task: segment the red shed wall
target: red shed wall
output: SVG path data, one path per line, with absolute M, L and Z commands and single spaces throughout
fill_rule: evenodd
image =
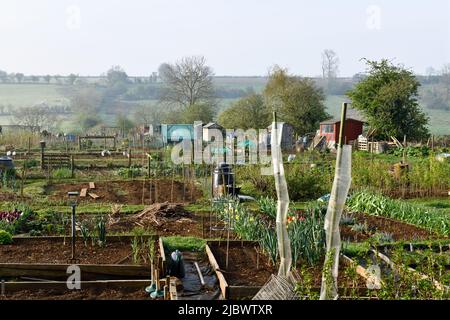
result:
M 348 144 L 349 141 L 357 140 L 358 136 L 362 134 L 363 130 L 363 123 L 358 121 L 352 120 L 348 120 L 346 121 L 345 134 L 345 140 Z M 335 124 L 335 141 L 337 142 L 339 139 L 340 122 L 339 122 Z

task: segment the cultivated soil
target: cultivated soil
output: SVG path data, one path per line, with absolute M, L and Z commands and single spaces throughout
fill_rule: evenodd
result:
M 359 224 L 363 224 L 367 223 L 369 231 L 367 232 L 358 232 L 351 230 L 352 226 L 347 226 L 341 225 L 341 238 L 343 241 L 360 242 L 365 241 L 377 232 L 383 232 L 391 234 L 393 237 L 394 241 L 406 241 L 419 240 L 436 239 L 438 236 L 424 229 L 405 223 L 387 218 L 367 215 L 362 213 L 355 213 L 351 215 L 355 218 L 355 223 Z
M 0 190 L 0 201 L 15 201 L 20 197 L 20 193 L 19 195 L 15 193 L 9 192 L 1 192 Z
M 177 181 L 167 180 L 148 180 L 144 182 L 135 180 L 136 181 L 107 181 L 95 182 L 96 189 L 88 190 L 88 193 L 93 193 L 100 197 L 96 200 L 88 196 L 84 198 L 78 197 L 79 203 L 106 203 L 104 202 L 123 204 L 148 204 L 168 202 L 173 203 L 189 203 L 194 202 L 202 196 L 202 192 L 192 185 Z M 72 183 L 70 184 L 54 184 L 48 187 L 47 192 L 50 196 L 50 200 L 68 200 L 67 192 L 76 191 L 80 192 L 84 188 L 89 188 L 89 183 Z
M 10 245 L 0 245 L 0 263 L 22 263 L 63 264 L 67 264 L 71 256 L 71 238 L 67 237 L 65 245 L 63 240 L 34 239 L 25 241 L 22 240 Z M 96 245 L 92 246 L 90 239 L 86 246 L 80 239 L 76 244 L 76 256 L 80 264 L 132 264 L 132 258 L 131 241 L 112 241 L 108 242 L 102 247 Z

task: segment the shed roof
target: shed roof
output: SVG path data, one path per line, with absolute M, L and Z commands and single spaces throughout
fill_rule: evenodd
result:
M 321 124 L 333 124 L 340 123 L 341 121 L 341 119 L 329 119 L 331 120 L 327 120 L 320 123 Z M 346 122 L 347 121 L 349 120 L 363 123 L 365 122 L 357 119 L 350 118 L 346 118 Z
M 206 128 L 211 128 L 215 127 L 217 128 L 221 128 L 223 127 L 218 124 L 214 122 L 211 122 L 207 124 L 203 127 Z

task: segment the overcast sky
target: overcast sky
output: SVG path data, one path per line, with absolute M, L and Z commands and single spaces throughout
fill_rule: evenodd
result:
M 173 62 L 185 55 L 204 55 L 217 75 L 265 75 L 271 65 L 278 64 L 289 69 L 292 73 L 310 76 L 321 75 L 321 52 L 327 48 L 334 49 L 340 57 L 341 76 L 350 76 L 365 69 L 360 59 L 364 57 L 373 59 L 390 58 L 422 74 L 431 66 L 439 68 L 445 63 L 450 63 L 450 1 L 446 0 L 340 0 L 318 0 L 312 1 L 290 0 L 66 0 L 0 0 L 0 69 L 10 72 L 22 72 L 26 74 L 63 74 L 99 75 L 113 65 L 120 65 L 131 75 L 148 75 L 164 62 Z

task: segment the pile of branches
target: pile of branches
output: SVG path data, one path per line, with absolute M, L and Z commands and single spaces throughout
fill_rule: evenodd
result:
M 164 224 L 169 221 L 191 218 L 192 214 L 184 209 L 182 205 L 178 204 L 171 204 L 167 203 L 159 203 L 151 205 L 145 208 L 142 212 L 132 215 L 128 216 L 125 218 L 127 222 L 143 227 L 150 225 L 160 226 Z M 116 223 L 120 224 L 124 220 L 119 219 Z M 114 225 L 115 223 L 111 223 Z

